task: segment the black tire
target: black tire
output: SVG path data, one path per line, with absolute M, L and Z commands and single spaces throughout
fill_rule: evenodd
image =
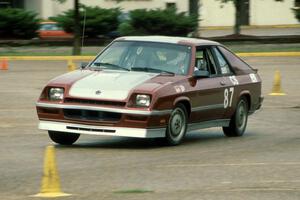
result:
M 226 136 L 229 137 L 238 137 L 243 135 L 245 131 L 247 125 L 248 115 L 248 102 L 246 98 L 244 97 L 242 97 L 239 101 L 236 108 L 235 112 L 230 121 L 229 127 L 223 127 L 223 131 Z
M 187 129 L 187 121 L 188 117 L 187 115 L 187 111 L 184 105 L 179 103 L 173 110 L 170 116 L 169 122 L 167 127 L 165 140 L 168 145 L 177 145 L 181 143 L 186 133 Z
M 77 141 L 80 136 L 80 134 L 70 133 L 61 132 L 53 131 L 48 131 L 48 134 L 51 140 L 56 143 L 63 145 L 71 145 L 75 142 Z

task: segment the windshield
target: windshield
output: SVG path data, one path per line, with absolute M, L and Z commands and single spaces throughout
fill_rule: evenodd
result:
M 52 30 L 53 31 L 62 30 L 62 28 L 58 26 L 56 25 L 58 24 L 41 24 L 39 30 L 51 31 Z
M 143 71 L 157 73 L 161 73 L 163 72 L 181 75 L 187 74 L 189 66 L 191 47 L 183 45 L 150 42 L 132 41 L 116 41 L 111 45 L 94 60 L 90 67 L 96 69 L 109 69 L 116 70 L 139 71 Z

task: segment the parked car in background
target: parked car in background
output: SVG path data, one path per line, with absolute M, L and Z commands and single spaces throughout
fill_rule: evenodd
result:
M 221 44 L 212 41 L 188 38 L 153 36 L 143 37 L 124 37 L 116 39 L 106 48 L 86 67 L 60 76 L 50 81 L 43 90 L 39 99 L 36 103 L 38 116 L 40 121 L 39 128 L 48 131 L 50 138 L 57 143 L 67 145 L 73 144 L 79 138 L 80 134 L 103 135 L 132 137 L 149 138 L 163 138 L 169 145 L 177 145 L 182 141 L 187 131 L 213 127 L 223 127 L 224 134 L 229 137 L 242 136 L 246 129 L 248 116 L 261 107 L 263 99 L 261 92 L 261 79 L 256 70 L 251 67 Z
M 40 27 L 38 31 L 39 38 L 42 39 L 69 39 L 73 38 L 73 35 L 74 34 L 65 32 L 62 28 L 58 26 L 57 22 L 49 21 L 45 22 L 41 22 Z

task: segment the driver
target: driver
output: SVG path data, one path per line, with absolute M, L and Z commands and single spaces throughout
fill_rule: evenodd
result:
M 166 54 L 167 60 L 167 65 L 175 67 L 178 67 L 178 69 L 177 71 L 181 74 L 185 74 L 186 72 L 185 66 L 185 62 L 187 54 L 184 52 L 179 52 L 171 51 Z

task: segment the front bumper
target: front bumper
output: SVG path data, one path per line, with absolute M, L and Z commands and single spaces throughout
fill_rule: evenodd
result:
M 99 127 L 100 126 L 116 128 L 121 127 L 139 129 L 157 129 L 166 127 L 166 123 L 169 118 L 171 110 L 153 110 L 122 107 L 123 108 L 115 107 L 107 107 L 101 106 L 91 105 L 56 103 L 37 102 L 37 113 L 40 121 L 47 121 L 67 123 L 74 124 L 79 124 Z
M 154 116 L 170 114 L 173 111 L 171 110 L 152 110 L 154 111 L 144 110 L 130 109 L 105 107 L 96 106 L 86 105 L 79 105 L 51 103 L 49 103 L 37 102 L 36 105 L 37 107 L 46 108 L 66 109 L 84 109 L 98 111 L 112 112 L 126 114 L 145 115 L 150 116 Z
M 63 132 L 64 132 L 93 135 L 119 136 L 127 137 L 148 138 L 152 138 L 165 137 L 166 128 L 154 128 L 150 129 L 144 128 L 137 128 L 117 127 L 101 126 L 85 125 L 70 123 L 61 122 L 45 121 L 41 120 L 39 123 L 39 129 L 44 130 Z

